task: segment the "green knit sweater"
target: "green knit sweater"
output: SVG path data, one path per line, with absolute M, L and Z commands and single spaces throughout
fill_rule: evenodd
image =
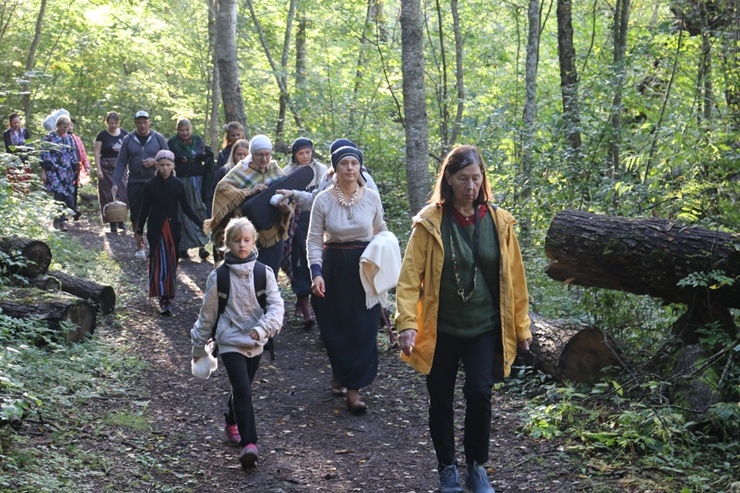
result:
M 479 256 L 476 271 L 476 286 L 472 293 L 472 297 L 465 303 L 458 293 L 458 287 L 463 288 L 466 297 L 471 293 L 473 266 L 473 249 L 474 223 L 464 227 L 456 223 L 450 214 L 443 214 L 441 235 L 444 247 L 444 261 L 440 284 L 438 320 L 437 328 L 439 332 L 465 338 L 472 338 L 492 330 L 500 325 L 499 307 L 499 276 L 500 250 L 494 223 L 489 213 L 481 219 L 479 225 L 480 233 Z M 456 265 L 460 284 L 456 281 L 451 252 L 451 234 L 454 238 Z

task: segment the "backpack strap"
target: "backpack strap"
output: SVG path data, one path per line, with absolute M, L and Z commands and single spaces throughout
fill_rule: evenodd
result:
M 267 308 L 266 295 L 266 265 L 256 260 L 253 272 L 253 279 L 255 292 L 259 305 L 265 313 Z
M 267 309 L 266 290 L 266 265 L 256 260 L 253 272 L 253 278 L 256 296 L 259 304 L 264 313 Z M 265 345 L 265 349 L 269 351 L 272 360 L 275 360 L 275 344 L 273 338 L 269 338 Z
M 226 308 L 230 292 L 230 274 L 228 266 L 223 262 L 216 270 L 217 276 L 218 313 L 213 325 L 211 333 L 211 339 L 215 339 L 216 331 L 219 318 Z

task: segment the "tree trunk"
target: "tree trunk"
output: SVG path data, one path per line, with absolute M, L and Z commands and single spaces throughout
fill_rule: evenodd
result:
M 615 89 L 612 105 L 611 128 L 612 133 L 610 154 L 611 174 L 612 179 L 618 179 L 619 162 L 621 151 L 621 143 L 622 121 L 621 117 L 622 107 L 623 87 L 626 74 L 625 59 L 630 8 L 631 0 L 617 0 L 614 8 L 613 37 L 613 59 L 616 72 L 614 85 Z
M 570 210 L 560 211 L 553 219 L 545 239 L 545 251 L 550 261 L 545 271 L 551 279 L 583 286 L 620 290 L 642 295 L 646 294 L 670 302 L 691 304 L 696 301 L 718 303 L 727 308 L 740 308 L 740 283 L 726 284 L 722 280 L 737 278 L 740 274 L 740 235 L 687 227 L 666 220 L 654 219 L 635 220 Z M 678 283 L 688 277 L 691 284 L 681 288 Z
M 363 76 L 367 63 L 367 55 L 366 53 L 370 30 L 374 13 L 374 8 L 375 0 L 367 0 L 366 16 L 362 31 L 359 50 L 357 55 L 357 59 L 352 100 L 352 106 L 349 112 L 348 128 L 352 129 L 355 128 L 356 122 L 355 120 L 357 112 L 357 102 L 360 97 L 360 93 L 362 85 Z
M 46 274 L 52 278 L 56 279 L 60 284 L 60 289 L 65 292 L 86 300 L 90 300 L 99 306 L 103 314 L 108 314 L 113 312 L 115 308 L 116 297 L 114 287 L 103 285 L 62 272 L 58 271 L 50 271 Z
M 12 274 L 19 274 L 28 278 L 32 278 L 46 273 L 50 265 L 52 257 L 52 252 L 48 245 L 44 242 L 13 236 L 9 237 L 0 237 L 0 250 L 13 259 L 13 265 L 7 264 L 3 266 Z M 23 265 L 18 266 L 19 263 Z
M 559 58 L 563 114 L 566 130 L 566 139 L 572 150 L 577 152 L 581 146 L 580 122 L 578 98 L 578 76 L 576 64 L 576 56 L 573 42 L 572 9 L 571 0 L 558 0 L 557 9 L 558 37 L 558 52 Z
M 42 32 L 43 21 L 47 4 L 47 0 L 41 0 L 39 9 L 39 13 L 37 17 L 33 39 L 29 48 L 26 63 L 25 72 L 27 77 L 31 76 L 35 66 L 35 56 L 40 40 Z M 28 88 L 24 88 L 22 106 L 26 122 L 32 121 L 31 108 L 31 96 L 30 83 Z
M 291 0 L 289 6 L 281 60 L 281 70 L 280 75 L 281 87 L 287 88 L 287 83 L 288 79 L 287 75 L 289 54 L 293 20 L 294 18 L 297 0 Z M 287 92 L 281 92 L 278 118 L 276 127 L 275 140 L 280 148 L 284 140 L 284 127 L 287 104 Z
M 305 90 L 306 75 L 307 67 L 307 39 L 308 19 L 303 11 L 299 14 L 295 40 L 296 57 L 295 68 L 295 88 L 297 94 L 303 94 Z
M 209 0 L 208 34 L 209 38 L 209 51 L 211 62 L 211 76 L 209 81 L 210 101 L 210 114 L 207 128 L 209 145 L 215 150 L 220 148 L 220 143 L 222 130 L 220 123 L 220 108 L 221 98 L 220 81 L 216 51 L 216 47 L 217 31 L 216 27 L 218 7 L 218 3 L 213 0 Z
M 415 214 L 425 205 L 430 189 L 431 180 L 429 174 L 428 149 L 428 132 L 425 93 L 424 68 L 424 57 L 421 0 L 401 0 L 402 57 L 404 120 L 406 144 L 406 166 L 407 184 L 411 214 Z
M 293 103 L 289 93 L 283 82 L 283 80 L 280 75 L 280 70 L 273 58 L 259 20 L 256 14 L 252 0 L 247 0 L 247 4 L 254 24 L 257 31 L 264 51 L 272 70 L 281 94 L 285 99 L 285 103 L 290 110 L 292 114 L 299 133 L 305 133 L 306 129 L 302 120 Z
M 248 127 L 243 103 L 236 49 L 236 36 L 237 4 L 236 0 L 218 0 L 217 23 L 216 55 L 220 86 L 223 99 L 225 122 L 238 121 L 246 128 Z
M 458 0 L 451 0 L 451 12 L 453 19 L 453 27 L 455 39 L 456 67 L 456 72 L 457 106 L 454 124 L 453 123 L 449 141 L 449 146 L 454 146 L 459 136 L 461 124 L 463 116 L 465 100 L 464 72 L 463 59 L 464 59 L 463 44 L 458 9 Z
M 530 0 L 528 14 L 528 38 L 526 54 L 525 101 L 523 108 L 523 120 L 521 141 L 523 142 L 521 172 L 519 179 L 519 189 L 517 202 L 527 204 L 531 202 L 532 188 L 531 190 L 532 171 L 534 164 L 534 154 L 533 149 L 535 145 L 533 134 L 537 118 L 537 103 L 536 98 L 540 32 L 540 5 L 539 0 Z M 520 218 L 520 241 L 525 247 L 531 244 L 530 219 L 526 214 Z
M 86 335 L 94 332 L 96 324 L 96 311 L 90 302 L 86 301 L 65 293 L 53 292 L 43 292 L 35 289 L 17 288 L 11 288 L 4 291 L 0 300 L 0 308 L 5 315 L 15 318 L 24 319 L 36 319 L 45 321 L 52 330 L 63 330 L 62 322 L 70 322 L 73 329 L 62 335 L 67 342 L 74 342 L 81 341 Z

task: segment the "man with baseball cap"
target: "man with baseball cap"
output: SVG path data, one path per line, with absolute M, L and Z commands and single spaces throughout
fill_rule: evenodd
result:
M 156 163 L 155 157 L 160 150 L 169 150 L 166 140 L 160 133 L 150 129 L 150 120 L 148 112 L 142 110 L 135 112 L 135 122 L 136 130 L 126 135 L 123 140 L 114 172 L 112 192 L 114 197 L 118 187 L 128 168 L 128 176 L 127 183 L 130 217 L 133 231 L 137 231 L 137 223 L 142 201 L 144 184 L 155 175 Z M 137 240 L 135 257 L 143 259 L 147 258 L 143 238 Z

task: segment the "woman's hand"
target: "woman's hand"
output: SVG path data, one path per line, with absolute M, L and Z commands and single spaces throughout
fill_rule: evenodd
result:
M 406 356 L 411 356 L 415 344 L 415 340 L 417 333 L 417 329 L 407 329 L 402 331 L 399 335 L 398 340 L 399 347 Z
M 532 338 L 527 338 L 529 339 L 517 341 L 519 342 L 518 343 L 519 348 L 525 351 L 529 351 L 531 342 L 532 342 Z
M 281 189 L 277 189 L 279 190 L 276 190 L 275 194 L 280 194 L 287 198 L 291 198 L 294 197 L 294 193 L 295 194 L 293 190 Z
M 113 185 L 111 188 L 111 193 L 114 200 L 114 201 L 117 200 L 116 195 L 117 195 L 118 187 L 117 185 Z
M 322 276 L 317 276 L 313 278 L 312 285 L 312 293 L 321 298 L 325 298 L 325 287 L 324 280 Z
M 263 184 L 258 184 L 252 188 L 250 192 L 250 196 L 255 195 L 263 191 L 267 188 L 267 185 Z
M 248 334 L 250 338 L 254 340 L 255 341 L 259 341 L 260 337 L 258 332 L 254 329 L 251 329 Z

